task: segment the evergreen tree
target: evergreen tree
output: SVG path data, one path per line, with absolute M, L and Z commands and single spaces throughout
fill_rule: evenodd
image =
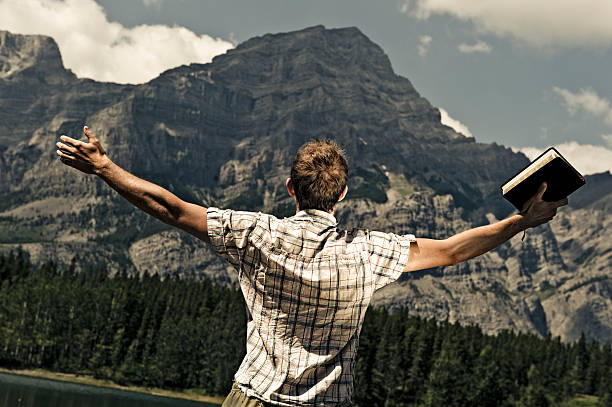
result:
M 499 363 L 497 359 L 492 345 L 486 345 L 480 353 L 474 371 L 474 389 L 469 398 L 470 404 L 476 406 L 487 406 L 496 407 L 501 405 L 508 395 L 505 390 L 505 386 L 502 383 L 504 379 Z
M 531 365 L 528 372 L 528 378 L 529 382 L 523 392 L 519 405 L 521 407 L 547 407 L 551 404 L 548 399 L 544 388 L 541 383 L 542 380 L 541 373 L 535 365 Z
M 434 342 L 436 337 L 437 327 L 433 319 L 421 324 L 415 323 L 414 328 L 418 332 L 412 347 L 412 352 L 413 356 L 409 369 L 409 373 L 405 385 L 405 398 L 408 403 L 416 404 L 424 395 L 431 367 Z
M 469 375 L 461 355 L 465 351 L 461 347 L 461 343 L 454 336 L 447 336 L 443 343 L 440 354 L 436 360 L 430 373 L 428 386 L 424 402 L 425 406 L 467 405 L 471 388 L 469 380 Z M 454 329 L 448 331 L 456 331 Z
M 246 317 L 242 293 L 235 288 L 219 287 L 207 281 L 193 281 L 173 277 L 162 280 L 156 276 L 135 277 L 120 272 L 111 279 L 104 269 L 91 267 L 77 274 L 75 262 L 66 267 L 50 262 L 34 268 L 24 252 L 0 255 L 0 367 L 37 367 L 68 372 L 89 374 L 127 384 L 177 388 L 197 387 L 210 394 L 227 394 L 234 374 L 244 356 Z M 484 335 L 479 328 L 411 317 L 406 309 L 392 314 L 381 308 L 373 308 L 368 311 L 360 337 L 360 347 L 355 365 L 354 406 L 543 406 L 561 404 L 571 399 L 575 393 L 598 395 L 600 406 L 609 406 L 612 399 L 612 348 L 609 343 L 602 346 L 596 341 L 587 342 L 584 336 L 574 344 L 563 344 L 560 339 L 503 331 L 494 336 Z
M 597 405 L 599 407 L 612 407 L 612 390 L 609 390 L 603 394 L 600 398 Z
M 585 335 L 583 333 L 578 341 L 573 346 L 570 354 L 572 359 L 569 380 L 569 387 L 571 390 L 572 394 L 580 392 L 584 389 L 587 367 L 589 363 L 589 355 L 587 347 Z

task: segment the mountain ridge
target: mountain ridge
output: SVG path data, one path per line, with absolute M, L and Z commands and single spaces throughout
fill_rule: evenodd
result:
M 514 209 L 500 197 L 499 185 L 528 162 L 527 157 L 501 145 L 480 143 L 440 124 L 440 112 L 415 90 L 409 80 L 394 73 L 385 52 L 356 28 L 328 30 L 320 25 L 291 33 L 269 34 L 246 41 L 207 64 L 191 64 L 171 69 L 141 86 L 102 83 L 65 74 L 59 83 L 17 73 L 0 78 L 0 155 L 0 251 L 23 247 L 36 262 L 53 259 L 69 263 L 75 255 L 92 263 L 105 263 L 114 272 L 124 269 L 134 273 L 177 274 L 231 283 L 236 275 L 202 243 L 136 211 L 99 180 L 65 168 L 56 160 L 54 143 L 61 133 L 80 138 L 82 125 L 88 123 L 114 161 L 139 176 L 158 183 L 187 200 L 206 205 L 271 212 L 279 216 L 291 216 L 295 204 L 283 188 L 296 149 L 310 138 L 333 138 L 345 148 L 350 160 L 349 196 L 337 207 L 336 216 L 343 225 L 440 238 L 508 216 Z M 488 333 L 510 327 L 543 335 L 549 332 L 566 340 L 576 339 L 581 330 L 596 339 L 611 340 L 612 302 L 606 294 L 610 288 L 610 243 L 604 240 L 610 221 L 609 212 L 589 200 L 604 201 L 608 180 L 593 177 L 596 188 L 577 201 L 578 208 L 561 210 L 557 220 L 528 233 L 524 243 L 517 238 L 486 255 L 461 265 L 407 275 L 378 294 L 374 302 L 393 308 L 409 305 L 416 315 L 480 324 Z M 35 72 L 58 68 L 56 59 L 48 67 L 36 67 Z
M 62 76 L 75 77 L 71 71 L 65 69 L 57 43 L 50 37 L 41 35 L 19 36 L 13 35 L 7 31 L 0 30 L 0 78 L 6 79 L 20 75 L 29 76 L 29 77 L 36 76 L 42 79 L 53 81 Z

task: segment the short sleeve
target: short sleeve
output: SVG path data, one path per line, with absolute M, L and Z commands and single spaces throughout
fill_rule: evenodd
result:
M 375 289 L 377 290 L 397 280 L 403 272 L 407 264 L 410 248 L 410 244 L 416 241 L 415 236 L 410 234 L 406 235 L 399 235 L 391 233 L 374 232 L 370 232 L 369 238 L 370 248 L 369 264 L 372 272 L 375 284 Z
M 207 208 L 207 229 L 211 245 L 215 252 L 235 266 L 239 268 L 244 251 L 248 244 L 249 235 L 255 227 L 259 213 L 229 210 L 231 209 L 222 210 L 213 207 Z

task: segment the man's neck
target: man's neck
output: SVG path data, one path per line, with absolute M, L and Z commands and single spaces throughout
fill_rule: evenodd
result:
M 329 213 L 329 214 L 334 215 L 334 211 L 335 209 L 335 208 L 328 211 L 322 210 L 324 209 L 316 209 L 318 210 Z M 296 207 L 296 214 L 300 212 L 301 210 L 297 204 Z

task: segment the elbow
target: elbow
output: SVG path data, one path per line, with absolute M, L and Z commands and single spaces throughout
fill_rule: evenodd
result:
M 176 211 L 169 207 L 160 204 L 156 202 L 157 203 L 152 204 L 147 208 L 142 208 L 152 216 L 165 223 L 171 226 L 175 226 L 179 223 L 180 213 Z
M 181 211 L 177 209 L 171 208 L 167 208 L 166 211 L 166 223 L 167 223 L 172 226 L 178 226 L 181 222 L 183 215 Z
M 170 200 L 169 199 L 160 204 L 159 211 L 160 216 L 158 218 L 168 225 L 176 227 L 179 226 L 184 216 L 184 211 L 180 200 Z
M 163 221 L 167 224 L 174 227 L 181 227 L 181 226 L 184 222 L 184 217 L 182 213 L 171 210 L 166 210 L 165 215 Z

